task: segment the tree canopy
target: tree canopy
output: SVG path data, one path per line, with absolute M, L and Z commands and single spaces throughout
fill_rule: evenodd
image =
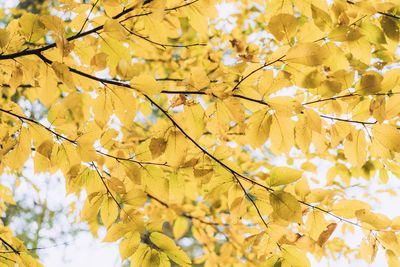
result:
M 380 192 L 369 185 L 374 183 L 385 184 L 400 177 L 400 85 L 399 50 L 400 2 L 396 0 L 347 1 L 343 0 L 286 1 L 282 0 L 251 1 L 185 0 L 56 0 L 25 1 L 15 8 L 2 10 L 0 36 L 0 174 L 20 174 L 28 160 L 33 160 L 33 173 L 63 173 L 67 192 L 84 198 L 79 218 L 88 224 L 93 237 L 98 237 L 99 227 L 106 227 L 107 233 L 102 241 L 119 243 L 121 260 L 131 266 L 267 266 L 310 267 L 309 257 L 362 259 L 371 264 L 378 250 L 384 250 L 389 267 L 400 266 L 400 214 L 383 214 L 376 203 L 383 193 L 398 194 L 392 187 Z M 41 266 L 40 259 L 3 223 L 0 227 L 0 266 Z M 12 191 L 2 179 L 0 183 L 1 214 L 5 217 L 15 204 Z M 349 242 L 345 235 L 359 233 L 359 240 Z M 358 199 L 352 195 L 354 188 L 364 196 Z

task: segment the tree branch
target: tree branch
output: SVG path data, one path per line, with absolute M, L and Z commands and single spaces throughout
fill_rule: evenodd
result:
M 361 121 L 345 119 L 334 117 L 332 117 L 320 114 L 320 117 L 328 119 L 340 121 L 345 122 L 361 124 L 365 125 L 369 124 L 372 125 L 377 123 L 377 121 L 371 122 L 365 121 Z
M 15 117 L 22 121 L 32 123 L 44 129 L 54 135 L 58 138 L 66 141 L 74 145 L 77 145 L 77 141 L 64 136 L 49 128 L 37 121 L 24 116 L 19 115 L 8 110 L 6 110 L 2 108 L 0 108 L 0 112 L 2 112 L 14 117 Z M 138 161 L 131 158 L 127 158 L 119 157 L 106 153 L 96 149 L 95 152 L 101 155 L 121 161 L 128 161 L 141 165 L 149 165 L 164 166 L 168 167 L 170 166 L 165 163 L 160 163 L 143 161 Z
M 400 17 L 394 14 L 383 12 L 378 11 L 377 13 L 381 15 L 387 16 L 395 19 L 400 19 Z M 345 1 L 349 4 L 353 5 L 357 4 L 354 2 L 349 0 Z
M 270 62 L 268 62 L 264 64 L 260 67 L 252 71 L 244 77 L 233 87 L 231 91 L 233 92 L 234 91 L 240 86 L 240 84 L 252 75 L 257 72 L 265 68 L 266 67 L 271 65 L 282 60 L 286 55 L 283 55 L 277 59 Z
M 154 44 L 158 46 L 160 46 L 165 49 L 166 47 L 179 48 L 188 48 L 196 46 L 205 46 L 208 44 L 204 43 L 200 43 L 184 45 L 166 44 L 161 43 L 154 41 L 147 37 L 141 35 L 132 31 L 125 26 L 124 24 L 120 23 L 121 26 L 128 32 L 132 35 L 144 40 L 152 44 Z
M 0 236 L 0 240 L 4 245 L 12 250 L 12 252 L 18 255 L 20 255 L 20 252 L 9 243 L 6 241 L 1 237 Z
M 269 193 L 273 193 L 274 189 L 259 183 L 248 177 L 234 170 L 218 159 L 210 153 L 192 138 L 171 116 L 171 115 L 159 105 L 149 96 L 143 93 L 137 92 L 144 96 L 148 101 L 164 114 L 173 125 L 194 145 L 204 154 L 211 158 L 215 162 L 232 174 L 238 182 L 238 178 L 249 182 L 254 185 L 258 186 L 264 189 Z M 69 67 L 70 71 L 93 80 L 106 84 L 111 84 L 123 87 L 134 90 L 136 90 L 128 84 L 112 80 L 104 79 L 88 74 L 82 72 Z M 321 211 L 325 213 L 340 219 L 342 221 L 347 222 L 347 220 L 340 217 L 330 212 L 317 207 L 311 204 L 309 204 L 300 200 L 297 200 L 298 202 L 313 208 L 319 209 Z M 250 99 L 252 98 L 243 97 L 243 99 L 259 103 L 265 105 L 269 105 L 268 103 L 258 100 Z M 52 62 L 41 54 L 37 55 L 45 62 L 51 64 Z M 196 94 L 206 94 L 203 92 L 193 92 Z M 266 224 L 264 220 L 261 215 L 261 220 Z M 361 226 L 359 227 L 370 230 L 372 230 Z M 243 193 L 247 196 L 247 191 Z M 187 91 L 187 93 L 191 93 L 191 91 Z M 376 231 L 382 231 L 380 230 L 373 230 Z
M 99 0 L 96 0 L 96 1 L 92 6 L 89 12 L 89 13 L 80 29 L 76 35 L 80 34 L 84 28 L 89 19 L 89 18 L 92 13 L 92 12 L 96 6 L 98 4 Z
M 200 222 L 201 223 L 213 226 L 221 226 L 228 227 L 229 225 L 230 224 L 219 223 L 206 221 L 200 218 L 191 215 L 188 213 L 184 212 L 181 214 L 180 215 L 187 218 L 191 220 L 196 220 Z M 151 194 L 147 192 L 146 191 L 147 196 L 152 199 L 156 201 L 166 208 L 169 208 L 169 205 Z
M 50 49 L 56 47 L 56 43 L 52 43 L 43 47 L 35 49 L 26 49 L 22 51 L 9 54 L 1 55 L 0 56 L 0 60 L 14 59 L 19 57 L 31 55 L 36 55 L 40 54 L 40 53 Z M 93 28 L 93 29 L 82 32 L 78 32 L 78 33 L 72 36 L 67 38 L 67 41 L 72 41 L 76 39 L 78 39 L 90 34 L 95 33 L 103 29 L 104 28 L 104 24 Z M 125 15 L 134 10 L 133 6 L 124 10 L 118 14 L 112 17 L 112 19 L 118 19 Z M 163 11 L 167 12 L 176 10 L 194 3 L 198 1 L 199 0 L 196 0 L 191 2 L 171 8 L 166 9 Z M 152 14 L 152 12 L 148 12 L 140 15 L 135 15 L 132 17 L 145 16 L 151 14 Z M 122 22 L 126 20 L 130 18 L 124 18 L 126 19 L 119 21 Z

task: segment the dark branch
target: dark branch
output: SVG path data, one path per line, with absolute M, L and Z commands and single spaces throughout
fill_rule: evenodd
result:
M 28 122 L 37 125 L 42 128 L 54 135 L 58 138 L 66 141 L 69 142 L 74 145 L 77 145 L 77 141 L 64 136 L 60 134 L 48 127 L 47 127 L 39 122 L 30 118 L 16 114 L 11 111 L 0 108 L 0 112 L 3 112 L 11 116 L 15 117 L 24 122 Z M 101 155 L 112 158 L 116 160 L 123 161 L 128 161 L 141 165 L 151 165 L 164 166 L 169 167 L 166 163 L 144 162 L 135 160 L 129 157 L 129 158 L 118 157 L 101 151 L 102 150 L 95 150 L 95 152 Z
M 371 122 L 365 121 L 361 121 L 345 119 L 334 117 L 332 117 L 320 114 L 320 117 L 328 119 L 340 121 L 345 122 L 361 124 L 365 125 L 368 124 L 372 124 L 372 125 L 377 123 L 377 121 Z
M 0 60 L 13 59 L 24 56 L 33 55 L 37 55 L 52 48 L 56 47 L 56 43 L 52 43 L 43 47 L 35 49 L 26 49 L 22 51 L 4 55 L 0 55 Z M 104 24 L 83 32 L 79 32 L 72 36 L 67 38 L 67 41 L 72 41 L 97 32 L 104 28 Z M 118 14 L 111 18 L 113 19 L 118 19 L 125 15 L 134 10 L 134 8 L 132 7 L 124 10 Z M 165 9 L 165 12 L 173 11 L 197 2 L 199 0 L 195 0 L 195 1 L 187 3 L 171 8 Z M 120 21 L 121 22 L 133 17 L 144 16 L 151 14 L 153 12 L 147 12 L 149 13 L 138 14 Z
M 20 255 L 20 252 L 9 243 L 6 241 L 1 237 L 0 236 L 0 241 L 7 247 L 12 250 L 12 252 L 18 255 Z
M 398 16 L 394 14 L 383 12 L 378 11 L 377 13 L 381 15 L 387 16 L 395 19 L 400 19 L 400 16 Z M 354 2 L 349 0 L 345 1 L 349 4 L 353 5 L 357 4 Z
M 89 19 L 93 11 L 97 4 L 98 4 L 99 0 L 95 0 L 97 1 L 93 4 L 91 9 L 90 9 L 89 13 L 84 22 L 82 26 L 76 35 L 79 35 L 81 33 Z
M 204 43 L 200 43 L 184 45 L 166 44 L 161 43 L 154 41 L 147 37 L 141 35 L 132 31 L 125 26 L 124 24 L 120 23 L 121 26 L 128 32 L 132 35 L 144 40 L 152 44 L 159 46 L 163 48 L 169 47 L 178 48 L 188 48 L 196 46 L 205 46 L 208 44 Z
M 252 75 L 257 72 L 265 68 L 266 67 L 271 65 L 282 60 L 286 55 L 284 55 L 279 58 L 270 62 L 268 62 L 264 64 L 260 67 L 252 71 L 244 77 L 233 87 L 231 91 L 233 92 L 234 91 L 240 86 L 240 84 Z

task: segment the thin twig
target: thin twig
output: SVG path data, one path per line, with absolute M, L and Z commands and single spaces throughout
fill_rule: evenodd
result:
M 8 54 L 0 55 L 0 60 L 13 59 L 24 56 L 31 55 L 37 55 L 37 54 L 48 50 L 52 48 L 56 47 L 56 43 L 54 42 L 43 47 L 35 49 L 26 49 L 22 51 Z M 104 24 L 83 32 L 81 32 L 76 34 L 72 36 L 67 38 L 67 41 L 71 41 L 77 39 L 79 39 L 83 37 L 99 31 L 103 29 L 104 28 Z M 123 11 L 116 15 L 111 18 L 113 19 L 118 19 L 125 15 L 134 10 L 134 6 L 129 8 L 123 10 Z M 171 8 L 165 9 L 165 12 L 176 10 L 194 3 L 198 1 L 199 0 L 195 0 L 195 1 L 187 3 Z M 149 13 L 138 14 L 140 15 L 135 15 L 135 17 L 142 16 L 146 16 L 152 14 L 152 12 L 147 12 Z M 123 20 L 120 21 L 122 22 L 126 20 L 127 20 L 127 18 Z
M 240 84 L 252 75 L 257 72 L 265 68 L 266 67 L 271 65 L 282 60 L 286 55 L 283 55 L 277 59 L 270 62 L 268 62 L 264 64 L 260 67 L 252 71 L 244 77 L 233 87 L 231 91 L 233 92 L 234 91 L 240 86 Z
M 0 236 L 0 240 L 4 245 L 12 250 L 12 252 L 18 255 L 20 255 L 20 252 L 9 243 L 6 241 L 1 237 Z
M 80 34 L 84 28 L 89 19 L 90 15 L 91 17 L 92 12 L 96 6 L 98 4 L 99 0 L 96 0 L 96 1 L 92 6 L 87 17 L 86 18 L 82 26 L 78 32 L 77 34 Z
M 152 44 L 154 44 L 158 46 L 160 46 L 165 49 L 166 47 L 181 48 L 188 48 L 196 46 L 205 46 L 208 44 L 204 43 L 199 43 L 184 45 L 166 44 L 161 43 L 154 41 L 147 37 L 141 35 L 132 31 L 125 26 L 124 24 L 120 23 L 121 26 L 128 32 L 132 35 L 144 40 Z
M 345 122 L 361 124 L 365 125 L 369 124 L 372 125 L 377 123 L 377 121 L 372 122 L 364 121 L 353 120 L 345 119 L 334 117 L 332 117 L 320 114 L 320 117 L 332 120 L 335 120 Z
M 24 122 L 29 122 L 39 126 L 54 135 L 58 138 L 66 141 L 74 145 L 77 145 L 77 141 L 64 136 L 53 130 L 49 127 L 47 127 L 39 122 L 30 118 L 23 116 L 17 114 L 11 111 L 0 108 L 0 112 L 3 112 L 11 116 L 15 117 Z M 160 163 L 143 161 L 137 161 L 130 157 L 128 158 L 119 157 L 103 152 L 100 150 L 96 149 L 95 152 L 104 156 L 115 159 L 115 160 L 124 161 L 129 161 L 137 164 L 144 165 L 149 165 L 164 166 L 169 167 L 169 165 L 165 163 Z

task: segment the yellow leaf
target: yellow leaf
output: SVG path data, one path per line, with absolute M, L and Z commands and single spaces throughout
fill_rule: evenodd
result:
M 138 232 L 134 232 L 130 234 L 127 234 L 128 237 L 124 238 L 121 242 L 119 248 L 119 250 L 122 260 L 124 260 L 130 256 L 135 252 L 138 247 L 140 243 L 140 233 Z
M 309 127 L 314 131 L 320 133 L 321 133 L 322 122 L 321 121 L 320 115 L 315 111 L 311 109 L 305 109 L 304 112 L 305 116 L 306 115 L 308 127 Z
M 373 138 L 377 140 L 381 145 L 392 151 L 396 152 L 400 152 L 400 130 L 395 127 L 396 126 L 385 124 L 377 124 L 373 126 L 372 132 Z
M 103 133 L 100 139 L 100 143 L 104 148 L 108 149 L 112 148 L 115 144 L 116 143 L 115 139 L 116 139 L 119 133 L 114 129 L 109 129 L 104 132 Z
M 141 265 L 140 266 L 146 267 L 150 267 L 159 266 L 160 264 L 160 256 L 158 251 L 154 249 L 150 249 L 146 254 Z
M 272 118 L 269 114 L 269 113 L 264 110 L 262 110 L 255 112 L 250 118 L 248 124 L 249 126 L 247 127 L 246 134 L 247 139 L 253 148 L 257 148 L 264 144 L 269 136 L 270 132 L 270 127 L 272 122 Z
M 356 89 L 360 89 L 363 94 L 367 95 L 376 93 L 382 90 L 381 83 L 383 79 L 383 76 L 376 72 L 372 71 L 367 71 L 369 72 L 366 72 L 362 75 L 360 80 L 358 86 L 356 86 Z
M 356 200 L 340 200 L 333 205 L 331 210 L 334 214 L 347 218 L 353 218 L 357 215 L 354 213 L 358 210 L 363 209 L 370 209 L 370 205 L 362 201 Z
M 201 105 L 199 104 L 193 104 L 195 105 L 186 106 L 181 118 L 182 124 L 182 125 L 189 135 L 196 140 L 202 136 L 205 130 L 205 122 L 204 111 Z
M 272 117 L 272 121 L 270 129 L 271 149 L 275 153 L 284 152 L 288 152 L 292 147 L 294 143 L 294 123 L 290 117 L 281 115 L 275 113 Z
M 400 216 L 396 216 L 398 217 L 393 218 L 391 225 L 391 228 L 394 230 L 400 230 Z
M 108 187 L 110 190 L 115 192 L 119 194 L 125 194 L 126 192 L 125 184 L 118 178 L 114 177 L 110 177 L 110 178 L 106 180 L 106 183 Z
M 378 248 L 377 244 L 377 240 L 373 236 L 369 236 L 368 239 L 366 238 L 363 239 L 360 245 L 360 251 L 359 253 L 361 258 L 365 260 L 369 263 L 371 264 L 375 259 Z
M 378 239 L 382 245 L 384 247 L 393 251 L 396 255 L 400 255 L 400 244 L 397 237 L 395 233 L 391 231 L 384 231 L 379 233 Z
M 366 161 L 367 157 L 367 145 L 366 143 L 364 130 L 352 130 L 351 134 L 349 134 L 345 140 L 344 145 L 344 152 L 346 157 L 351 164 L 357 167 L 362 167 Z
M 371 212 L 368 210 L 364 209 L 360 209 L 355 212 L 356 216 L 359 220 L 372 226 L 372 228 L 380 230 L 385 229 L 390 226 L 391 222 L 391 220 L 384 215 Z
M 385 111 L 386 119 L 391 119 L 399 114 L 400 114 L 400 95 L 394 95 L 387 100 L 385 107 Z
M 326 228 L 319 236 L 317 242 L 317 244 L 321 247 L 323 246 L 332 234 L 336 228 L 337 227 L 337 223 L 330 223 Z
M 20 67 L 16 67 L 13 71 L 11 75 L 11 77 L 9 82 L 10 86 L 10 88 L 14 90 L 22 83 L 23 77 L 23 71 Z
M 151 242 L 155 245 L 165 253 L 166 253 L 169 258 L 177 264 L 183 266 L 191 266 L 191 261 L 190 259 L 182 249 L 176 245 L 174 241 L 167 236 L 161 233 L 157 232 L 154 232 L 150 234 L 150 238 Z
M 288 50 L 287 54 L 284 60 L 289 62 L 301 64 L 309 66 L 314 66 L 321 65 L 324 61 L 324 60 L 328 58 L 328 52 L 322 47 L 314 43 L 302 43 L 296 45 Z
M 164 44 L 168 42 L 168 38 L 166 29 L 165 24 L 161 21 L 157 19 L 152 19 L 155 17 L 153 16 L 145 16 L 143 19 L 144 29 L 146 30 L 141 34 L 147 36 L 148 36 L 149 39 L 156 42 Z M 136 36 L 133 36 L 133 38 L 138 39 L 140 46 L 147 45 L 149 45 L 150 50 L 155 48 L 150 48 L 151 44 L 149 42 L 145 42 L 142 44 L 140 44 L 141 41 L 145 41 Z
M 296 247 L 291 245 L 287 245 L 285 244 L 281 246 L 281 252 L 283 259 L 289 263 L 292 267 L 310 267 L 311 265 L 305 253 L 300 250 Z
M 262 267 L 271 267 L 282 266 L 281 263 L 281 258 L 276 255 L 274 255 L 270 257 L 265 261 L 259 265 L 257 266 Z
M 370 42 L 377 45 L 386 44 L 386 40 L 383 32 L 379 27 L 374 24 L 366 21 L 361 24 L 361 28 L 362 32 Z
M 371 55 L 372 48 L 366 37 L 362 36 L 362 37 L 356 40 L 357 41 L 352 41 L 348 42 L 349 49 L 352 53 L 353 59 L 356 59 L 360 61 L 360 64 L 364 64 L 367 65 L 371 62 L 371 58 L 372 54 Z
M 321 233 L 325 230 L 328 223 L 325 218 L 324 214 L 318 210 L 315 209 L 308 214 L 306 223 L 310 238 L 314 240 L 318 240 Z
M 11 151 L 7 153 L 5 158 L 4 160 L 9 167 L 13 170 L 17 170 L 21 168 L 28 159 L 31 153 L 31 139 L 30 134 L 28 128 L 22 127 L 21 128 L 19 134 L 17 138 L 18 142 Z
M 167 143 L 165 139 L 164 141 L 164 138 L 152 138 L 150 142 L 149 148 L 151 152 L 153 158 L 156 158 L 163 154 L 166 148 Z
M 0 186 L 0 196 L 3 202 L 13 205 L 17 204 L 16 203 L 13 197 L 13 193 L 11 189 L 8 187 L 1 185 Z M 39 191 L 38 189 L 37 191 Z
M 35 42 L 41 39 L 46 33 L 47 32 L 43 23 L 39 20 L 39 16 L 31 13 L 24 13 L 24 14 L 18 21 L 21 28 L 21 33 L 25 36 L 29 43 L 30 42 Z
M 204 38 L 204 37 L 208 36 L 208 18 L 201 13 L 199 9 L 199 8 L 194 5 L 190 5 L 187 10 L 190 24 L 200 35 L 200 36 Z
M 151 75 L 147 74 L 141 74 L 141 75 L 134 77 L 131 81 L 131 86 L 141 92 L 145 94 L 157 94 L 161 92 L 162 91 L 162 87 Z
M 399 38 L 399 27 L 396 21 L 393 19 L 386 16 L 382 16 L 380 20 L 380 23 L 383 30 L 386 36 L 394 41 L 398 42 Z
M 383 79 L 381 85 L 383 90 L 381 91 L 386 92 L 387 92 L 390 90 L 394 91 L 398 91 L 397 88 L 399 88 L 400 82 L 400 70 L 399 68 L 395 68 L 390 70 L 389 70 L 383 74 Z M 389 98 L 390 99 L 391 99 L 396 96 L 398 96 L 399 95 L 394 95 Z
M 113 38 L 117 40 L 122 40 L 126 38 L 126 31 L 117 20 L 113 19 L 108 19 L 105 23 L 103 28 L 104 32 L 108 34 L 111 38 Z
M 295 129 L 295 140 L 298 147 L 305 153 L 307 153 L 309 149 L 310 143 L 311 145 L 312 136 L 312 132 L 310 128 L 307 123 L 308 121 L 306 117 L 300 114 L 298 122 L 296 122 Z
M 299 203 L 295 197 L 289 193 L 282 191 L 276 191 L 270 194 L 270 203 L 273 208 L 274 212 L 281 218 L 287 221 L 301 222 L 302 220 L 302 214 L 301 207 Z
M 141 243 L 138 248 L 135 252 L 131 257 L 130 259 L 131 263 L 130 266 L 132 267 L 143 266 L 143 262 L 146 255 L 148 253 L 151 251 L 151 248 L 146 244 Z
M 388 267 L 396 267 L 400 266 L 400 264 L 399 257 L 391 250 L 386 250 L 386 257 L 388 265 Z
M 69 69 L 65 64 L 58 62 L 54 61 L 51 66 L 52 66 L 53 69 L 55 74 L 56 74 L 57 78 L 67 85 L 70 89 L 75 89 L 75 87 L 73 79 L 72 74 Z
M 97 192 L 95 192 L 88 196 L 88 197 L 85 201 L 81 212 L 81 216 L 82 220 L 91 221 L 96 219 L 100 208 L 102 203 L 103 203 L 103 195 Z
M 105 34 L 103 38 L 102 38 L 100 43 L 101 47 L 101 51 L 105 53 L 108 57 L 107 58 L 107 65 L 110 69 L 114 70 L 121 59 L 127 59 L 131 57 L 130 54 L 130 50 L 122 44 L 124 43 L 122 42 L 121 42 L 106 35 Z
M 171 267 L 171 264 L 169 259 L 167 255 L 168 254 L 166 254 L 163 252 L 161 252 L 160 255 L 160 266 L 158 267 Z
M 300 196 L 303 199 L 309 194 L 310 190 L 308 182 L 306 177 L 304 177 L 299 180 L 298 181 L 295 186 L 295 191 L 296 195 Z
M 282 13 L 284 14 L 279 14 L 271 17 L 267 27 L 269 31 L 273 34 L 278 41 L 282 41 L 285 37 L 285 42 L 289 43 L 291 42 L 290 38 L 292 38 L 295 33 L 296 33 L 298 25 L 297 19 L 293 16 L 294 15 Z
M 165 154 L 168 164 L 172 166 L 179 166 L 185 160 L 188 147 L 188 142 L 186 138 L 181 132 L 174 131 L 169 134 L 166 147 Z
M 331 18 L 328 13 L 327 13 L 323 10 L 312 4 L 311 5 L 312 17 L 316 26 L 322 31 L 324 31 L 330 28 L 332 24 L 332 22 Z
M 189 226 L 189 222 L 188 221 L 185 217 L 179 216 L 175 221 L 173 227 L 173 232 L 175 239 L 180 239 L 187 231 Z
M 127 60 L 123 58 L 124 59 L 119 60 L 116 69 L 117 74 L 124 80 L 129 80 L 133 77 L 135 73 L 135 69 L 133 67 Z
M 172 173 L 169 178 L 169 201 L 172 203 L 180 204 L 183 202 L 185 195 L 185 178 L 183 174 L 177 173 Z
M 275 167 L 271 170 L 270 174 L 269 185 L 272 186 L 285 185 L 296 181 L 301 178 L 302 174 L 302 172 L 291 168 L 285 167 Z
M 9 43 L 10 39 L 9 40 L 10 35 L 8 31 L 5 29 L 0 29 L 0 48 L 3 48 L 4 47 Z
M 142 178 L 142 184 L 146 185 L 145 192 L 146 192 L 159 199 L 168 202 L 169 194 L 169 183 L 168 179 L 166 179 L 164 172 L 158 168 L 157 168 L 153 166 L 152 167 L 148 167 Z M 158 186 L 153 186 L 156 185 Z
M 190 73 L 191 83 L 192 86 L 197 89 L 201 89 L 206 87 L 209 85 L 210 81 L 208 77 L 207 78 L 207 74 L 203 67 L 196 67 L 192 68 Z
M 42 15 L 41 17 L 40 15 L 40 20 L 48 30 L 55 32 L 58 35 L 62 35 L 64 32 L 64 25 L 63 21 L 60 17 L 51 15 Z
M 44 140 L 37 148 L 37 152 L 46 157 L 50 159 L 52 150 L 53 148 L 54 143 L 50 140 Z
M 90 62 L 92 68 L 97 71 L 105 69 L 107 66 L 107 54 L 101 52 L 96 54 L 92 57 L 92 58 Z
M 117 203 L 115 203 L 114 199 L 110 197 L 107 197 L 103 202 L 100 211 L 101 218 L 103 223 L 106 227 L 107 228 L 112 224 L 114 223 L 118 216 L 119 210 Z
M 267 100 L 268 104 L 275 110 L 277 115 L 283 117 L 283 116 L 290 117 L 294 112 L 299 111 L 303 108 L 302 107 L 298 101 L 292 97 L 286 96 L 275 96 L 277 97 L 272 97 Z
M 361 38 L 363 36 L 358 28 L 350 27 L 345 25 L 341 25 L 341 26 L 335 28 L 328 34 L 328 38 L 329 38 L 336 41 L 355 41 Z
M 129 205 L 139 208 L 143 206 L 147 199 L 147 195 L 142 190 L 136 189 L 131 189 L 125 194 L 123 198 L 123 202 Z
M 112 224 L 107 230 L 107 233 L 103 240 L 103 242 L 114 242 L 118 240 L 123 237 L 128 230 L 127 229 L 125 226 L 119 223 L 114 223 L 116 224 Z

